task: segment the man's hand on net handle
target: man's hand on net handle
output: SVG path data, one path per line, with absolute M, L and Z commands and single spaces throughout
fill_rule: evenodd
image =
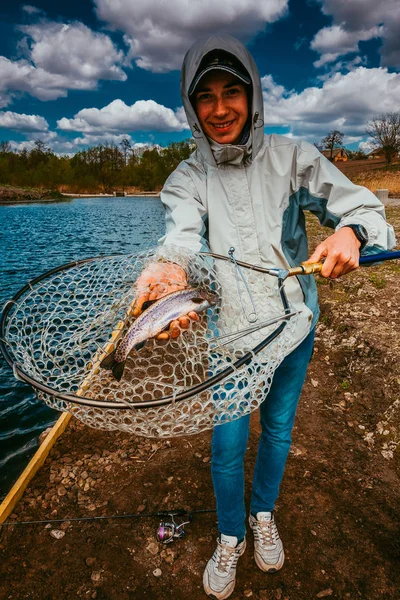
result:
M 187 285 L 187 277 L 183 268 L 175 263 L 163 262 L 156 262 L 150 264 L 141 274 L 137 281 L 137 297 L 133 314 L 136 318 L 142 311 L 142 307 L 145 302 L 157 300 L 173 292 L 184 289 Z M 160 340 L 166 340 L 170 338 L 177 338 L 180 334 L 182 329 L 186 329 L 189 327 L 190 319 L 198 321 L 199 318 L 196 312 L 190 311 L 188 315 L 184 315 L 173 321 L 171 323 L 168 331 L 161 332 L 156 338 Z

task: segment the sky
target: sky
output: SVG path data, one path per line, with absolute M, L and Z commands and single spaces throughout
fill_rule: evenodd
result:
M 328 132 L 337 129 L 344 133 L 344 146 L 354 149 L 370 147 L 365 130 L 367 122 L 376 115 L 400 109 L 400 0 L 218 0 L 60 0 L 39 0 L 32 4 L 0 2 L 0 141 L 10 141 L 14 149 L 29 148 L 39 139 L 58 154 L 73 154 L 89 146 L 107 142 L 119 143 L 127 137 L 134 148 L 155 144 L 164 145 L 191 137 L 179 93 L 180 68 L 185 51 L 202 35 L 228 33 L 242 40 L 254 56 L 261 76 L 264 96 L 264 120 L 266 133 L 277 133 L 319 144 Z

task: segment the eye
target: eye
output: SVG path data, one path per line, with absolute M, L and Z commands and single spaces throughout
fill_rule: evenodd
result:
M 198 102 L 209 100 L 211 96 L 210 93 L 204 92 L 199 94 L 198 95 L 196 101 L 197 99 L 197 103 Z
M 241 95 L 243 91 L 241 88 L 237 87 L 232 87 L 234 88 L 229 88 L 226 93 L 226 96 L 229 97 L 237 97 Z

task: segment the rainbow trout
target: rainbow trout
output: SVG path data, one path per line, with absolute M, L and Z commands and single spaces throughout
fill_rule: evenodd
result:
M 127 358 L 132 349 L 140 350 L 147 340 L 155 337 L 169 326 L 171 322 L 193 311 L 199 313 L 217 304 L 219 300 L 218 295 L 211 291 L 198 288 L 187 288 L 167 295 L 151 304 L 133 323 L 116 349 L 104 358 L 100 365 L 104 369 L 112 370 L 114 376 L 119 382 L 122 377 Z

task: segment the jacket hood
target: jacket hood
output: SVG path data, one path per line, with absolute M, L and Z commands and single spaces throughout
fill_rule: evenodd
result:
M 227 35 L 212 36 L 199 39 L 189 50 L 184 59 L 181 72 L 181 94 L 186 116 L 192 132 L 193 137 L 201 154 L 209 164 L 214 165 L 224 162 L 239 163 L 247 156 L 255 157 L 262 145 L 264 136 L 263 101 L 260 76 L 253 58 L 246 48 L 239 40 Z M 252 82 L 252 105 L 249 109 L 250 121 L 250 134 L 248 142 L 243 146 L 237 146 L 228 144 L 222 145 L 215 142 L 210 143 L 207 137 L 203 132 L 196 114 L 189 98 L 188 91 L 204 56 L 215 49 L 227 51 L 236 57 L 242 64 L 249 74 Z

